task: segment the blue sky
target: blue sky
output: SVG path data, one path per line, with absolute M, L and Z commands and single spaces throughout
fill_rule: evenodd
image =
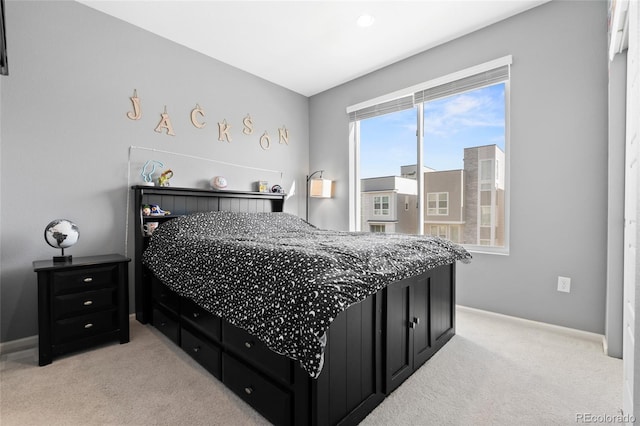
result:
M 505 147 L 505 117 L 504 84 L 500 84 L 429 102 L 425 106 L 424 165 L 437 170 L 461 169 L 463 165 L 463 149 L 466 147 L 496 144 L 504 151 Z M 416 164 L 416 149 L 417 109 L 412 109 L 363 120 L 360 125 L 360 156 L 361 178 L 380 176 L 399 175 L 401 165 Z

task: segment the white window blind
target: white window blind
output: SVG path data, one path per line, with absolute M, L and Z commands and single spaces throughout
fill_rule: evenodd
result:
M 443 84 L 420 91 L 416 92 L 414 96 L 416 104 L 476 89 L 505 81 L 509 79 L 509 65 L 505 65 L 500 67 L 486 71 L 460 79 Z
M 413 108 L 414 104 L 413 99 L 413 95 L 409 95 L 403 97 L 367 107 L 349 113 L 349 121 L 353 122 L 386 114 L 404 110 Z

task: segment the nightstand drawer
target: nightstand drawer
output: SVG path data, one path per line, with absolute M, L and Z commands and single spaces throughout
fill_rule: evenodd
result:
M 117 312 L 114 308 L 114 310 L 99 312 L 93 314 L 85 315 L 67 319 L 59 320 L 54 323 L 53 338 L 53 343 L 56 344 L 68 342 L 74 340 L 97 335 L 103 333 L 116 330 L 118 329 Z
M 117 307 L 116 294 L 116 288 L 107 288 L 99 290 L 68 294 L 55 297 L 53 307 L 54 319 L 58 319 L 71 316 L 87 314 L 93 312 Z
M 111 265 L 87 268 L 79 268 L 72 270 L 52 272 L 53 294 L 58 294 L 95 289 L 108 286 L 116 286 L 118 282 L 117 272 L 119 267 L 116 263 Z
M 278 425 L 286 425 L 291 424 L 291 420 L 290 416 L 291 396 L 289 392 L 281 389 L 254 371 L 225 353 L 223 355 L 223 381 L 226 386 L 248 403 L 259 412 L 268 420 Z

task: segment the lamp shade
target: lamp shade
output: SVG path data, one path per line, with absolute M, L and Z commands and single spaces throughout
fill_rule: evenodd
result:
M 316 198 L 331 198 L 332 186 L 332 181 L 328 179 L 319 178 L 315 178 L 310 180 L 309 196 Z

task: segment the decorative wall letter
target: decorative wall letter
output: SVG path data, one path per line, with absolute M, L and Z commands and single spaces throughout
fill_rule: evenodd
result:
M 279 133 L 279 143 L 281 144 L 286 143 L 284 144 L 288 145 L 289 139 L 289 134 L 288 130 L 283 124 L 283 127 L 278 129 Z
M 247 135 L 251 135 L 253 132 L 253 124 L 251 116 L 248 113 L 247 115 L 243 120 L 244 127 L 243 132 L 243 133 Z
M 197 103 L 196 106 L 191 112 L 191 121 L 193 125 L 197 128 L 203 128 L 206 126 L 206 122 L 200 123 L 197 120 L 196 115 L 200 114 L 200 116 L 204 117 L 204 109 L 203 111 Z
M 127 112 L 127 117 L 132 120 L 139 120 L 141 117 L 141 112 L 140 108 L 139 99 L 137 96 L 137 91 L 135 88 L 134 91 L 133 97 L 130 97 L 131 100 L 133 104 L 133 111 L 131 111 Z
M 270 138 L 266 130 L 263 135 L 260 137 L 260 141 L 259 142 L 262 149 L 266 150 L 270 148 L 271 141 Z
M 166 129 L 168 135 L 175 136 L 169 116 L 167 112 L 166 105 L 165 107 L 165 111 L 161 115 L 161 120 L 158 125 L 155 129 L 156 132 L 161 133 L 163 128 Z
M 226 121 L 227 120 L 223 120 L 223 122 L 218 122 L 219 130 L 219 135 L 218 139 L 219 141 L 223 141 L 226 139 L 227 142 L 231 142 L 232 139 L 229 133 L 231 128 L 231 124 L 230 126 Z

